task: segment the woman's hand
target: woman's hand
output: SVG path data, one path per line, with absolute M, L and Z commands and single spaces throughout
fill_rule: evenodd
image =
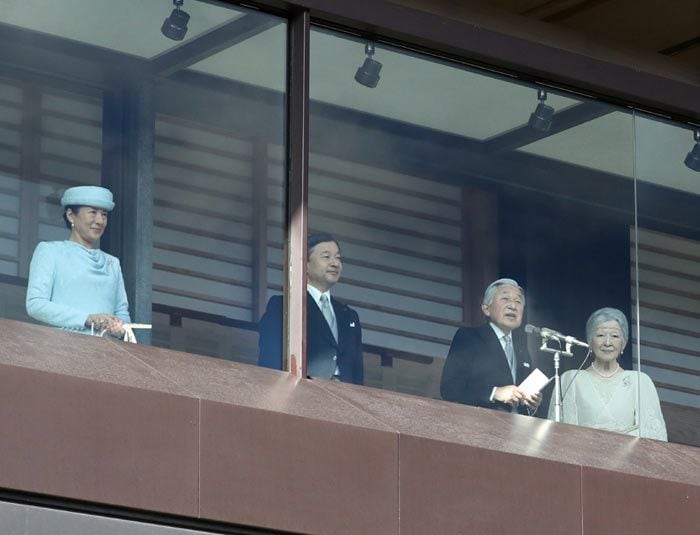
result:
M 123 321 L 114 315 L 106 314 L 90 314 L 85 323 L 86 328 L 93 327 L 96 332 L 101 332 L 105 331 L 112 336 L 117 337 L 122 337 L 124 334 Z

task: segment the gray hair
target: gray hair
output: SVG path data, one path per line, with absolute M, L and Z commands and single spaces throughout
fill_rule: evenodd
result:
M 629 325 L 625 314 L 621 311 L 614 308 L 606 307 L 595 311 L 590 316 L 586 324 L 586 338 L 589 344 L 591 343 L 594 332 L 600 324 L 610 321 L 615 321 L 619 324 L 625 343 L 629 340 Z
M 502 278 L 493 282 L 486 288 L 483 299 L 482 303 L 487 306 L 490 306 L 492 303 L 496 292 L 499 287 L 503 285 L 507 285 L 512 286 L 520 290 L 523 298 L 523 306 L 525 303 L 524 289 L 514 280 L 509 278 Z

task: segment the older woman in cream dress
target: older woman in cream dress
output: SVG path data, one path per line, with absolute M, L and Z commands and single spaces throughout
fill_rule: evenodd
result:
M 604 308 L 594 312 L 587 321 L 586 334 L 594 359 L 589 367 L 581 371 L 571 370 L 564 373 L 561 378 L 562 404 L 562 422 L 660 440 L 667 440 L 667 432 L 656 389 L 648 375 L 629 370 L 622 370 L 618 360 L 629 340 L 629 327 L 625 315 L 615 308 Z M 550 404 L 549 419 L 554 419 L 554 398 Z

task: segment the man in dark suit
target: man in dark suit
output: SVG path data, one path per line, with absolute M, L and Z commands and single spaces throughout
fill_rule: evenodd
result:
M 460 328 L 454 336 L 443 370 L 441 381 L 441 396 L 446 400 L 471 405 L 512 412 L 533 413 L 540 404 L 542 397 L 540 393 L 529 395 L 517 386 L 530 374 L 531 362 L 524 337 L 516 330 L 521 326 L 525 303 L 524 292 L 517 282 L 511 279 L 499 279 L 487 287 L 482 303 L 482 310 L 488 321 L 480 327 Z
M 307 371 L 309 376 L 360 384 L 364 380 L 361 326 L 357 312 L 330 295 L 330 290 L 339 280 L 342 270 L 342 262 L 338 243 L 329 233 L 309 235 L 307 243 Z M 283 305 L 282 296 L 273 296 L 268 302 L 266 310 L 259 323 L 259 365 L 275 369 L 282 369 L 282 330 Z

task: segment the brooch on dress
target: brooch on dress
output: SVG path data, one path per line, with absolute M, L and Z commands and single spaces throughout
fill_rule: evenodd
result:
M 629 387 L 631 382 L 630 378 L 629 376 L 625 376 L 622 381 L 623 386 L 625 387 Z

